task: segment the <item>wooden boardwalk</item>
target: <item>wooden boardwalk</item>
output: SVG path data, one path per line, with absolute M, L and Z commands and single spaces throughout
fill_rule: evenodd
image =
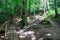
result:
M 9 27 L 6 34 L 5 40 L 19 40 L 19 37 L 17 33 L 16 35 L 16 26 L 13 25 Z

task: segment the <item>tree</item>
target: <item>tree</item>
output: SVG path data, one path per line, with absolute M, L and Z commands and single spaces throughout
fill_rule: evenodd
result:
M 59 13 L 58 15 L 57 5 L 57 2 L 56 1 L 58 0 L 54 0 L 54 5 L 55 13 L 55 17 L 58 17 Z
M 27 16 L 26 7 L 26 3 L 27 1 L 26 0 L 22 0 L 23 5 L 22 12 L 23 10 L 22 15 L 22 21 L 21 28 L 23 28 L 26 24 L 27 26 Z

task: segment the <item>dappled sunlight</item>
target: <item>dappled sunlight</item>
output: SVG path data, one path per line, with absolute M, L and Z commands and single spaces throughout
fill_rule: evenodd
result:
M 35 40 L 36 38 L 34 34 L 36 32 L 32 31 L 28 31 L 24 32 L 24 30 L 21 30 L 17 32 L 19 34 L 19 38 L 22 38 L 31 37 L 31 40 Z
M 60 40 L 60 1 L 58 0 L 0 0 L 0 40 Z

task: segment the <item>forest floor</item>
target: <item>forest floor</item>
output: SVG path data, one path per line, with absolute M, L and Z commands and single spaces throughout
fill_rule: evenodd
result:
M 59 23 L 60 25 L 59 21 L 53 20 L 49 20 L 50 22 L 50 24 L 41 24 L 41 23 L 32 27 L 30 27 L 30 28 L 26 30 L 26 32 L 29 31 L 34 31 L 35 32 L 36 40 L 44 40 L 42 39 L 49 40 L 60 40 L 60 27 Z M 24 40 L 29 40 L 29 38 L 23 38 L 25 39 L 21 39 Z M 50 35 L 46 36 L 46 34 L 52 34 L 49 36 Z M 31 39 L 30 38 L 30 40 L 31 40 Z
M 36 36 L 36 40 L 44 40 L 42 39 L 49 40 L 60 40 L 60 30 L 59 32 L 60 28 L 58 27 L 60 27 L 58 23 L 59 22 L 57 22 L 53 20 L 49 20 L 51 23 L 52 24 L 48 23 L 47 24 L 45 23 L 46 24 L 40 23 L 38 24 L 29 28 L 26 30 L 24 31 L 26 32 L 33 31 L 35 36 Z M 25 38 L 19 40 L 31 40 L 31 37 L 28 38 L 28 36 Z M 52 34 L 50 36 L 46 36 L 46 34 Z M 53 26 L 52 27 L 52 25 L 53 25 Z

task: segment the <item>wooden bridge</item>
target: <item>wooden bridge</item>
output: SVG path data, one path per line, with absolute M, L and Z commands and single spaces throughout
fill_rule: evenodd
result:
M 13 25 L 13 23 L 10 27 L 9 24 L 10 21 L 9 20 L 7 21 L 2 25 L 0 27 L 4 27 L 5 29 L 5 35 L 3 40 L 5 39 L 6 40 L 20 40 L 18 34 L 16 34 L 16 26 Z
M 20 35 L 16 34 L 16 27 L 13 25 L 9 27 L 6 34 L 5 39 L 6 40 L 20 40 L 19 37 L 19 36 Z

